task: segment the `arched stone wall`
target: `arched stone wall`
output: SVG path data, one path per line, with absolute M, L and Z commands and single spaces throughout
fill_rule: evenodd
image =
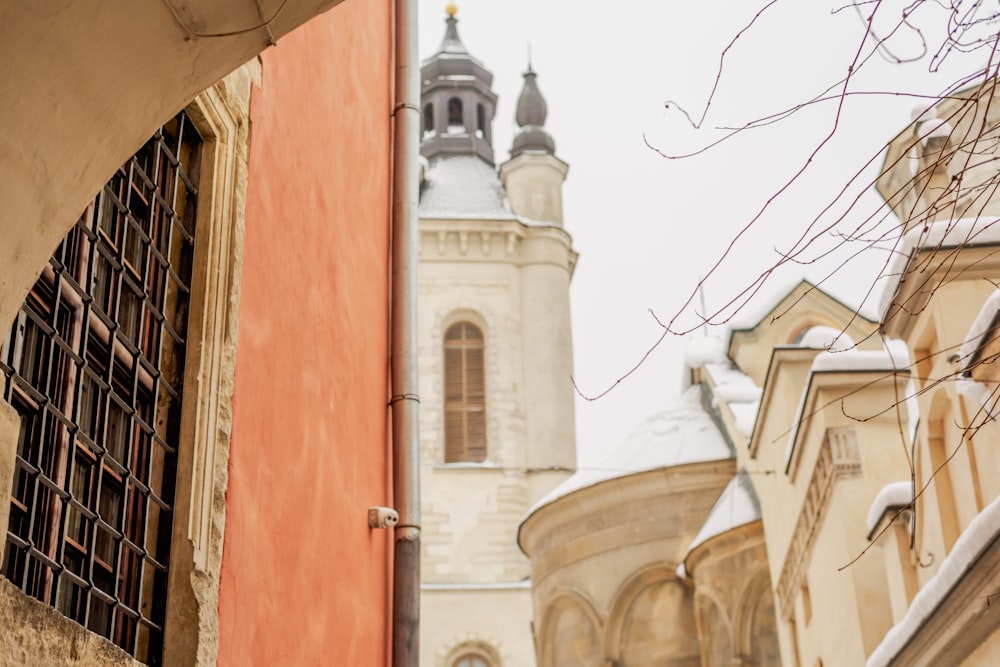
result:
M 733 620 L 734 649 L 738 655 L 755 667 L 780 664 L 780 652 L 776 626 L 775 606 L 770 577 L 767 568 L 763 567 L 750 577 L 746 586 L 742 592 Z
M 678 581 L 672 568 L 656 566 L 638 572 L 619 589 L 610 608 L 605 639 L 606 655 L 620 664 L 632 667 L 650 667 L 668 665 L 678 667 L 699 667 L 701 663 L 694 614 L 692 590 Z
M 580 595 L 573 592 L 561 592 L 550 602 L 544 614 L 540 629 L 539 664 L 554 667 L 603 667 L 604 663 L 600 634 L 601 622 L 590 603 Z

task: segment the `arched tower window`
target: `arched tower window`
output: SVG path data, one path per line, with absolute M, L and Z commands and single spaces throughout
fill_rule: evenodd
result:
M 485 659 L 478 655 L 474 654 L 466 654 L 453 663 L 453 667 L 489 667 L 489 663 Z
M 486 457 L 484 347 L 483 331 L 470 322 L 458 322 L 447 329 L 444 338 L 445 453 L 445 462 L 483 462 Z
M 448 129 L 449 133 L 454 133 L 461 132 L 464 128 L 464 117 L 463 104 L 461 99 L 457 97 L 451 97 L 448 102 Z
M 433 104 L 427 103 L 424 108 L 423 113 L 423 134 L 426 136 L 434 133 L 435 129 L 434 119 Z
M 485 135 L 486 122 L 485 115 L 485 107 L 481 104 L 477 104 L 477 131 L 476 136 L 482 139 Z

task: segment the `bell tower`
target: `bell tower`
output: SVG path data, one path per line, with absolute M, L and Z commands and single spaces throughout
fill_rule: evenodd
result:
M 577 255 L 563 226 L 561 185 L 568 166 L 554 156 L 555 144 L 544 127 L 548 108 L 529 66 L 516 109 L 517 131 L 511 157 L 497 173 L 491 127 L 497 102 L 492 74 L 462 44 L 454 5 L 448 7 L 443 41 L 422 64 L 422 117 L 418 320 L 421 400 L 420 421 L 422 531 L 421 574 L 421 666 L 435 667 L 532 667 L 535 663 L 529 562 L 516 543 L 517 526 L 531 507 L 575 471 L 575 428 L 569 286 Z
M 455 4 L 448 4 L 445 35 L 437 52 L 421 65 L 421 78 L 424 83 L 421 91 L 422 125 L 421 155 L 428 159 L 446 155 L 474 154 L 493 166 L 492 123 L 498 98 L 492 90 L 493 76 L 480 61 L 469 53 L 458 35 Z

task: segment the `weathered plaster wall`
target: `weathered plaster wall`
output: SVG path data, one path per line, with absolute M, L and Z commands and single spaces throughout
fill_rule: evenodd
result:
M 0 5 L 0 37 L 6 64 L 0 83 L 0 99 L 5 100 L 0 116 L 0 201 L 5 202 L 4 241 L 0 249 L 0 330 L 6 330 L 49 255 L 108 176 L 162 124 L 205 88 L 264 49 L 270 38 L 265 30 L 246 29 L 263 23 L 255 5 L 241 0 L 221 0 L 214 2 L 133 2 L 126 0 L 43 1 Z M 333 6 L 336 1 L 290 0 L 268 14 L 270 33 L 277 39 L 316 14 Z
M 75 667 L 141 667 L 140 663 L 113 644 L 66 617 L 57 610 L 26 595 L 7 579 L 0 576 L 0 626 L 3 630 L 3 640 L 0 644 L 0 665 L 27 667 L 50 667 L 54 665 L 63 665 Z
M 263 55 L 262 85 L 254 91 L 251 107 L 252 131 L 227 517 L 220 597 L 220 665 L 338 664 L 376 666 L 385 662 L 387 532 L 367 529 L 366 507 L 387 502 L 386 465 L 388 218 L 390 134 L 390 6 L 386 3 L 349 2 L 289 35 Z

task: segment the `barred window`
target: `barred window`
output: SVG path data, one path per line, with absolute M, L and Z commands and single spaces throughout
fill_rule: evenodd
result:
M 445 462 L 483 462 L 486 458 L 484 350 L 484 339 L 481 329 L 468 322 L 459 322 L 448 328 L 444 337 L 445 449 Z
M 184 112 L 162 127 L 104 186 L 41 272 L 0 349 L 3 397 L 20 413 L 21 421 L 3 565 L 4 575 L 23 590 L 151 665 L 161 664 L 166 589 L 178 442 L 202 139 Z

